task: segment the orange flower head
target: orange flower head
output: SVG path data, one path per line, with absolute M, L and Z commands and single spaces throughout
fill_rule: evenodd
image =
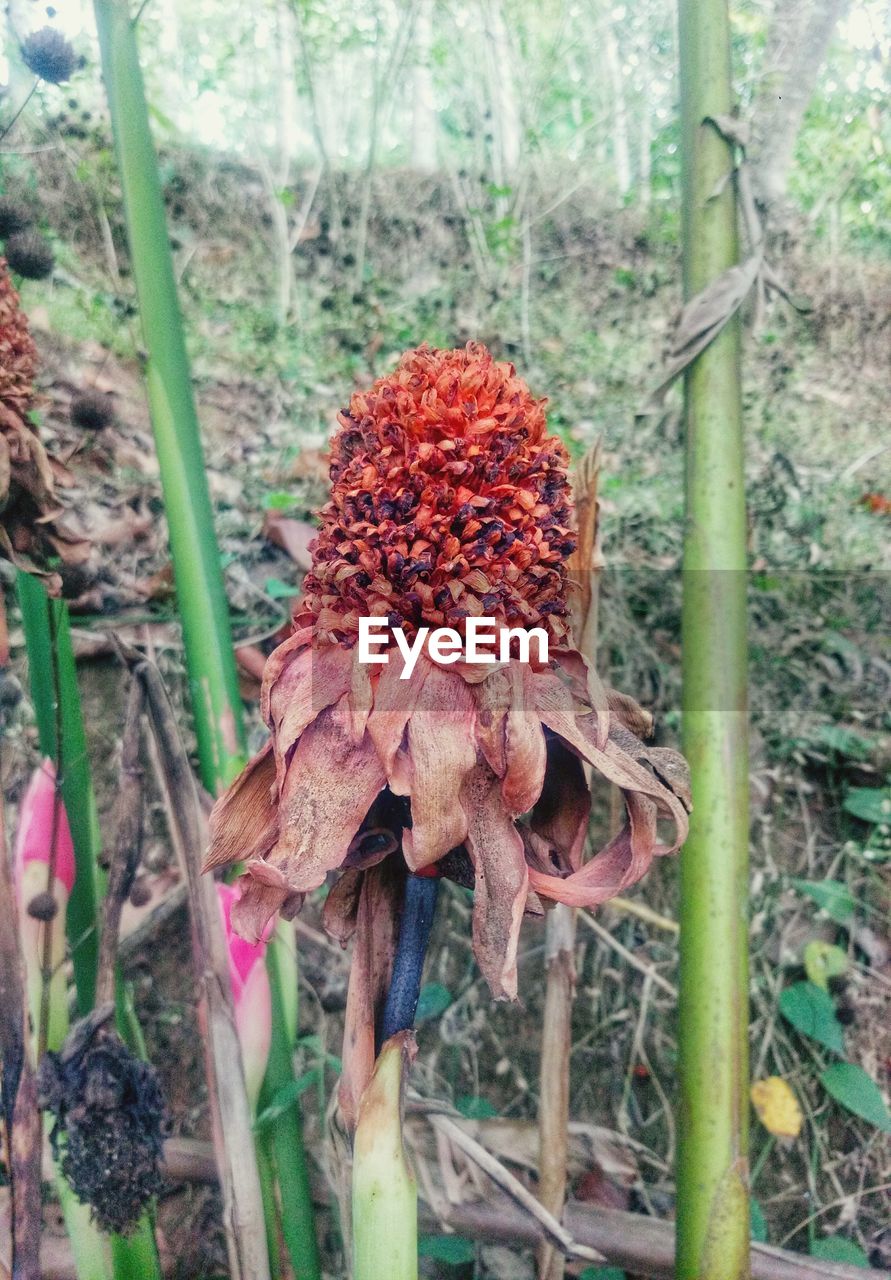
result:
M 574 547 L 566 452 L 546 431 L 543 401 L 535 400 L 509 364 L 496 363 L 484 347 L 447 352 L 421 348 L 404 356 L 393 375 L 354 395 L 332 443 L 331 489 L 292 633 L 267 659 L 260 704 L 271 739 L 215 806 L 206 869 L 244 860 L 243 892 L 232 913 L 233 928 L 254 942 L 277 910 L 289 916 L 334 870 L 342 872 L 325 900 L 324 925 L 341 943 L 356 935 L 349 994 L 341 1101 L 350 1120 L 374 1062 L 374 1028 L 391 971 L 406 872 L 445 875 L 474 889 L 473 942 L 479 965 L 495 996 L 513 998 L 517 991 L 517 946 L 523 914 L 541 914 L 546 900 L 590 907 L 624 891 L 644 874 L 655 855 L 674 852 L 686 834 L 689 796 L 685 762 L 676 752 L 645 745 L 648 717 L 630 699 L 606 689 L 571 642 L 567 614 L 567 559 Z M 405 630 L 448 625 L 460 633 L 467 617 L 493 617 L 500 626 L 546 628 L 550 641 L 547 661 L 442 662 L 423 650 L 409 679 L 396 658 L 381 666 L 360 662 L 359 618 L 375 615 Z M 583 863 L 591 804 L 586 768 L 622 789 L 626 824 L 594 857 Z M 667 841 L 656 827 L 661 818 L 674 828 Z
M 56 478 L 66 475 L 63 465 L 48 455 L 27 415 L 35 405 L 34 379 L 37 361 L 36 350 L 18 295 L 11 281 L 6 260 L 0 256 L 0 449 L 4 465 L 0 466 L 0 553 L 28 571 L 39 572 L 48 557 L 59 557 L 67 564 L 80 564 L 90 555 L 90 543 L 62 519 L 63 511 L 55 496 Z M 55 594 L 62 588 L 59 574 L 44 573 L 48 588 Z
M 487 616 L 511 626 L 545 626 L 556 641 L 566 637 L 566 559 L 574 549 L 566 452 L 560 440 L 546 433 L 545 400 L 536 400 L 509 363 L 496 362 L 484 346 L 470 343 L 465 350 L 441 351 L 423 347 L 404 356 L 393 374 L 377 381 L 368 392 L 355 392 L 332 442 L 331 498 L 322 511 L 312 570 L 305 582 L 306 604 L 323 634 L 348 643 L 355 638 L 359 616 L 385 616 L 408 632 L 421 625 L 457 627 L 469 616 Z

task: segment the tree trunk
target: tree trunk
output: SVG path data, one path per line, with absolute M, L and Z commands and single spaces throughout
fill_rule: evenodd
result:
M 431 60 L 431 52 L 433 41 L 432 16 L 432 0 L 420 0 L 416 20 L 414 48 L 412 122 L 412 167 L 419 172 L 428 173 L 435 172 L 437 167 L 437 119 L 434 100 L 434 90 Z
M 486 45 L 488 54 L 493 143 L 493 175 L 496 185 L 503 186 L 510 183 L 519 166 L 521 147 L 520 115 L 513 73 L 513 60 L 501 0 L 492 0 L 486 11 Z
M 632 185 L 627 107 L 621 61 L 616 37 L 611 25 L 607 22 L 605 30 L 604 48 L 613 97 L 613 157 L 617 185 L 620 197 L 624 199 Z
M 776 0 L 766 46 L 764 72 L 760 92 L 754 108 L 752 153 L 755 189 L 760 202 L 767 208 L 785 196 L 796 140 L 833 32 L 849 4 L 849 0 Z

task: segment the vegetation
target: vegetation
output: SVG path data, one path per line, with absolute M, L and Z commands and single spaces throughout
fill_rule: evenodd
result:
M 17 441 L 42 441 L 54 484 L 31 493 L 13 468 L 2 519 L 19 582 L 7 595 L 10 658 L 0 678 L 8 830 L 41 756 L 55 763 L 78 866 L 67 904 L 66 962 L 49 972 L 45 939 L 62 935 L 19 904 L 19 946 L 43 957 L 28 977 L 59 1049 L 69 1020 L 57 993 L 71 986 L 73 1019 L 92 1013 L 107 903 L 120 899 L 117 1026 L 135 1058 L 152 1062 L 166 1099 L 165 1189 L 132 1238 L 105 1241 L 60 1173 L 34 1221 L 35 1140 L 3 1170 L 21 1277 L 36 1277 L 36 1245 L 55 1273 L 85 1276 L 295 1276 L 378 1275 L 387 1240 L 404 1242 L 403 1274 L 490 1277 L 649 1274 L 677 1222 L 678 1276 L 745 1275 L 772 1274 L 758 1240 L 851 1268 L 889 1266 L 883 1207 L 888 1161 L 888 860 L 891 856 L 886 573 L 889 455 L 881 436 L 889 387 L 888 17 L 878 0 L 679 5 L 657 0 L 636 6 L 511 2 L 286 0 L 249 11 L 226 0 L 134 7 L 97 0 L 98 39 L 64 3 L 35 40 L 42 16 L 9 4 L 8 94 L 0 102 L 0 239 L 27 236 L 40 272 L 11 270 L 39 355 L 37 395 L 0 373 L 0 395 Z M 602 678 L 656 717 L 656 752 L 682 740 L 694 780 L 691 841 L 612 902 L 524 921 L 516 955 L 521 1004 L 492 1002 L 486 984 L 497 947 L 462 875 L 443 878 L 416 1012 L 417 1056 L 391 1043 L 359 1105 L 382 1033 L 367 1011 L 425 959 L 398 936 L 400 855 L 309 889 L 297 920 L 245 942 L 231 913 L 241 891 L 197 874 L 207 832 L 194 776 L 213 794 L 267 738 L 258 709 L 263 660 L 284 638 L 328 485 L 328 446 L 337 410 L 424 341 L 446 349 L 481 340 L 548 401 L 548 420 L 600 501 L 573 572 L 597 571 L 600 601 L 586 634 Z M 4 1121 L 33 1107 L 27 1070 L 18 1082 L 25 1008 L 0 1020 Z M 622 792 L 595 773 L 589 852 L 607 843 L 622 823 Z M 537 1123 L 563 1131 L 570 1124 L 540 1185 Z M 14 993 L 15 950 L 3 939 L 0 987 Z M 229 824 L 227 839 L 246 857 L 248 828 Z M 547 981 L 547 1018 L 566 1048 L 541 1043 Z M 119 861 L 136 810 L 129 881 Z M 58 1197 L 69 1238 L 50 1225 Z M 357 920 L 344 899 L 356 879 Z

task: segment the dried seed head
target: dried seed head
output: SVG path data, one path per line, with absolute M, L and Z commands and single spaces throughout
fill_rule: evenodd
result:
M 133 1228 L 149 1202 L 163 1187 L 160 1165 L 166 1111 L 155 1067 L 136 1058 L 114 1032 L 96 1026 L 93 1015 L 74 1025 L 60 1053 L 47 1053 L 39 1066 L 38 1080 L 41 1106 L 53 1113 L 55 1120 L 50 1136 L 53 1152 L 78 1199 L 91 1206 L 96 1222 L 104 1231 L 125 1233 Z
M 68 80 L 75 70 L 78 63 L 77 56 L 70 42 L 56 28 L 44 27 L 26 38 L 21 47 L 21 54 L 26 66 L 38 77 L 50 83 L 61 84 Z
M 144 906 L 151 900 L 151 889 L 148 880 L 145 876 L 139 876 L 135 880 L 131 888 L 129 896 L 130 903 L 137 908 Z
M 49 922 L 54 919 L 58 911 L 58 904 L 53 894 L 47 890 L 36 895 L 28 902 L 27 911 L 32 918 L 45 922 Z
M 545 400 L 536 400 L 509 363 L 496 362 L 482 344 L 470 344 L 464 350 L 442 351 L 423 347 L 405 354 L 394 373 L 353 396 L 331 444 L 332 497 L 322 510 L 312 569 L 303 586 L 319 632 L 349 642 L 356 636 L 359 616 L 380 615 L 409 630 L 423 624 L 460 626 L 468 616 L 490 616 L 514 626 L 545 626 L 557 640 L 566 636 L 566 560 L 574 548 L 567 454 L 560 440 L 546 433 Z
M 11 196 L 3 195 L 0 199 L 0 239 L 4 239 L 23 230 L 31 224 L 33 218 L 30 210 L 23 202 Z
M 70 419 L 73 425 L 82 429 L 92 431 L 102 430 L 112 425 L 115 419 L 115 411 L 111 397 L 95 388 L 89 388 L 74 397 L 70 407 Z
M 25 230 L 10 237 L 6 244 L 6 259 L 11 270 L 26 279 L 44 279 L 52 273 L 54 262 L 54 255 L 50 244 L 42 234 L 33 230 Z

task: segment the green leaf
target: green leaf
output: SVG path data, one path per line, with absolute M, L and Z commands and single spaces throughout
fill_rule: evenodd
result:
M 791 985 L 781 992 L 779 1003 L 780 1012 L 797 1031 L 843 1056 L 845 1051 L 843 1031 L 837 1018 L 834 1004 L 828 993 L 812 982 L 806 981 Z
M 750 1201 L 750 1234 L 753 1241 L 765 1244 L 768 1240 L 768 1230 L 766 1220 L 760 1203 L 753 1197 Z
M 468 1095 L 461 1095 L 456 1100 L 455 1105 L 460 1114 L 469 1119 L 486 1119 L 496 1117 L 498 1112 L 491 1102 L 486 1098 Z
M 288 598 L 299 595 L 299 589 L 293 585 L 274 577 L 268 577 L 265 582 L 265 591 L 268 596 L 273 599 Z
M 832 880 L 816 881 L 816 882 L 793 878 L 791 883 L 798 891 L 808 896 L 836 922 L 842 924 L 847 924 L 854 914 L 856 902 L 846 885 L 839 881 Z
M 803 954 L 804 966 L 810 981 L 824 990 L 828 990 L 828 979 L 843 975 L 847 969 L 848 959 L 846 953 L 838 946 L 819 940 L 814 940 L 805 945 Z
M 423 986 L 420 993 L 415 1018 L 416 1023 L 421 1023 L 441 1015 L 453 1002 L 453 997 L 450 991 L 443 985 L 439 983 L 428 983 Z
M 891 1132 L 891 1117 L 876 1083 L 862 1068 L 852 1063 L 836 1063 L 825 1069 L 818 1078 L 826 1090 L 839 1104 L 884 1132 Z
M 579 1280 L 625 1280 L 626 1275 L 625 1271 L 619 1268 L 610 1266 L 604 1267 L 595 1267 L 591 1266 L 584 1269 L 580 1274 Z
M 838 754 L 854 760 L 863 760 L 868 759 L 872 751 L 872 743 L 854 731 L 839 725 L 821 725 L 818 731 L 817 736 L 820 743 Z
M 275 491 L 266 494 L 263 500 L 263 507 L 267 510 L 280 511 L 292 509 L 296 504 L 296 499 L 294 494 L 284 491 Z
M 876 825 L 891 822 L 891 796 L 888 789 L 862 787 L 849 789 L 842 804 L 845 811 L 865 822 Z
M 418 1244 L 419 1256 L 429 1258 L 452 1265 L 461 1265 L 475 1262 L 476 1250 L 473 1242 L 458 1235 L 445 1234 L 443 1235 L 425 1235 L 420 1238 Z
M 270 1103 L 257 1116 L 254 1122 L 254 1131 L 259 1132 L 273 1123 L 292 1106 L 309 1087 L 318 1082 L 320 1074 L 319 1067 L 314 1067 L 297 1078 L 289 1081 L 277 1091 Z
M 826 1261 L 844 1263 L 863 1268 L 869 1268 L 870 1264 L 868 1257 L 860 1247 L 852 1241 L 839 1237 L 828 1237 L 812 1241 L 811 1256 Z

